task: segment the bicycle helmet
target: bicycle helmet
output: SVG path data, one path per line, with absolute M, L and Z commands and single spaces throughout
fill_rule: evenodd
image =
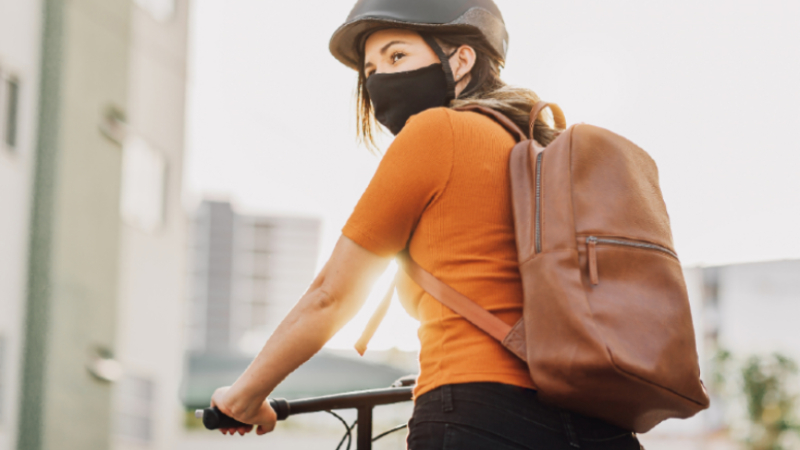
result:
M 334 57 L 350 68 L 358 70 L 359 55 L 365 38 L 370 32 L 386 28 L 404 28 L 422 32 L 429 31 L 467 31 L 478 30 L 498 55 L 505 59 L 508 45 L 508 34 L 499 9 L 492 0 L 358 0 L 343 25 L 335 31 L 330 41 L 329 48 Z

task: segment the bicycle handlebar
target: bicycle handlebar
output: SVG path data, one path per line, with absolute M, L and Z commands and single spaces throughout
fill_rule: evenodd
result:
M 411 400 L 413 387 L 408 386 L 366 390 L 318 397 L 294 400 L 276 399 L 268 399 L 270 405 L 275 411 L 279 420 L 283 420 L 292 415 L 339 409 L 355 409 L 402 402 Z M 235 428 L 249 425 L 237 421 L 224 414 L 217 407 L 196 410 L 195 416 L 202 419 L 205 427 L 210 430 L 221 428 Z

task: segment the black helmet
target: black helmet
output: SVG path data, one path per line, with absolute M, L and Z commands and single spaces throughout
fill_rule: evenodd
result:
M 459 30 L 471 31 L 477 29 L 500 56 L 505 58 L 508 45 L 508 35 L 501 13 L 492 0 L 358 0 L 344 24 L 334 32 L 329 45 L 331 53 L 341 62 L 349 67 L 358 70 L 358 57 L 362 38 L 370 31 L 390 27 L 405 28 L 418 31 Z

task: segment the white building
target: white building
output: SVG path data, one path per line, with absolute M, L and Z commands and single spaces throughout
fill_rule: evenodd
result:
M 183 350 L 186 222 L 180 200 L 184 123 L 188 0 L 0 0 L 0 450 L 92 449 L 175 449 L 182 418 L 179 389 Z
M 122 365 L 125 375 L 117 384 L 113 401 L 114 418 L 112 448 L 119 450 L 149 449 L 170 450 L 176 448 L 184 417 L 179 397 L 185 340 L 185 290 L 187 221 L 182 204 L 182 174 L 184 149 L 189 0 L 135 0 L 131 20 L 130 73 L 123 158 L 120 212 L 123 220 L 120 237 L 119 276 L 115 357 Z
M 275 328 L 308 287 L 313 279 L 319 251 L 320 220 L 309 218 L 241 215 L 236 213 L 228 202 L 204 201 L 196 213 L 193 226 L 190 251 L 190 300 L 189 349 L 196 353 L 224 352 L 248 347 L 248 339 L 262 342 Z
M 704 268 L 706 292 L 704 299 L 706 324 L 706 338 L 712 344 L 716 343 L 741 355 L 760 353 L 781 352 L 800 362 L 800 333 L 797 328 L 800 317 L 800 260 L 783 260 Z
M 23 337 L 29 239 L 29 227 L 34 164 L 36 150 L 42 16 L 42 3 L 38 0 L 17 1 L 11 0 L 0 0 L 0 449 L 15 449 L 18 414 Z

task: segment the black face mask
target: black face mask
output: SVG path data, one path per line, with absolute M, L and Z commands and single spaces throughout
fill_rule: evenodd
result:
M 386 126 L 395 136 L 401 131 L 409 117 L 428 109 L 447 105 L 453 97 L 442 64 L 438 63 L 416 70 L 396 73 L 374 74 L 367 79 L 366 87 L 374 108 L 375 116 L 379 123 Z

